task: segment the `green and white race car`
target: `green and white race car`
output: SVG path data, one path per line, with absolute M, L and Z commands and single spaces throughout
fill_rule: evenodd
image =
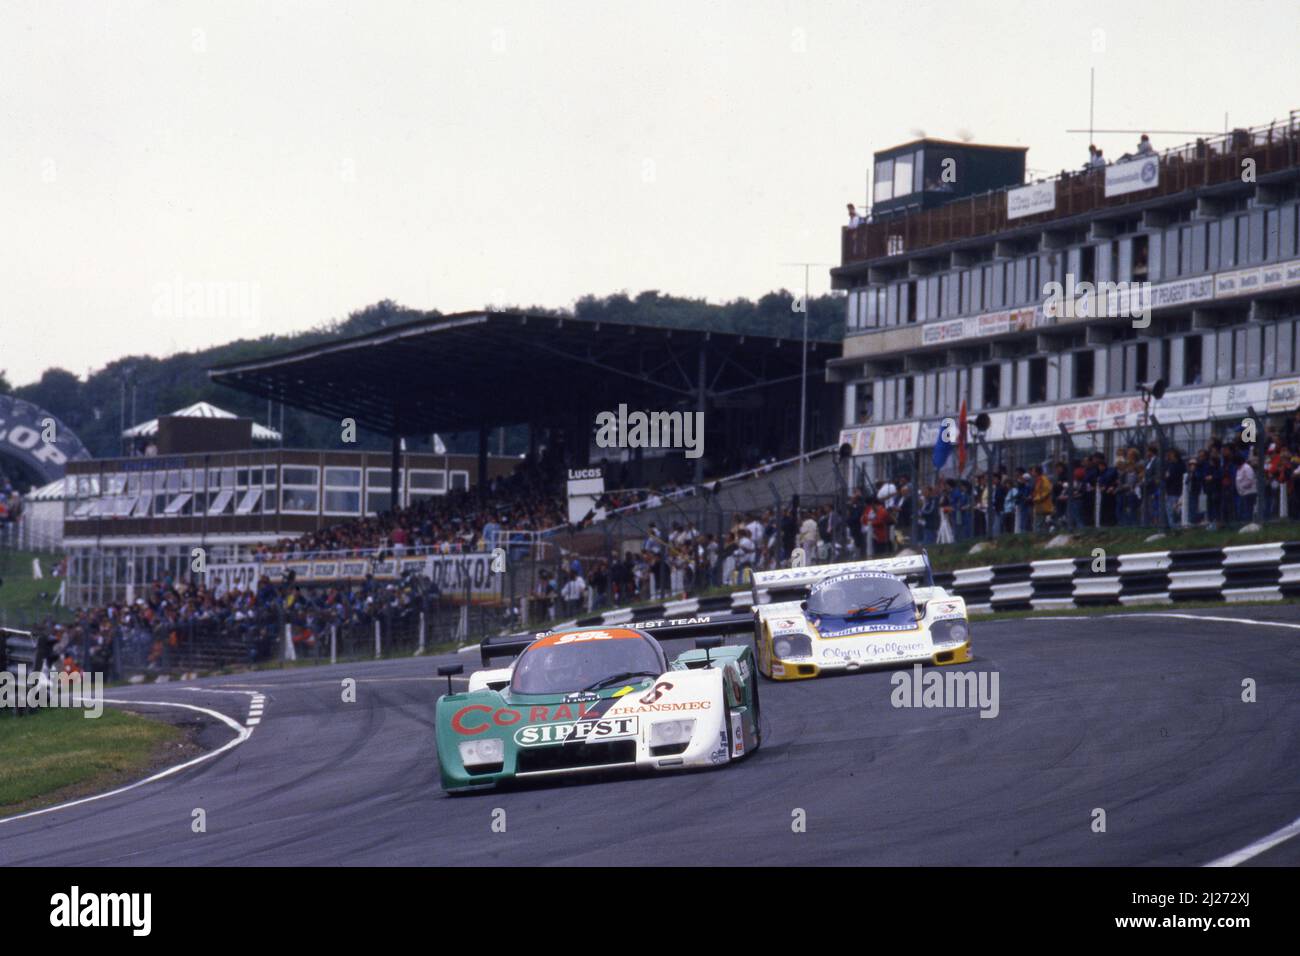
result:
M 449 792 L 490 788 L 508 781 L 616 770 L 661 771 L 715 766 L 741 758 L 757 749 L 761 741 L 757 679 L 750 645 L 724 646 L 720 637 L 698 639 L 696 648 L 669 660 L 659 641 L 640 628 L 613 626 L 577 628 L 539 634 L 486 639 L 480 647 L 485 666 L 496 656 L 518 655 L 508 668 L 480 670 L 470 675 L 468 691 L 440 696 L 436 706 L 436 740 L 442 787 Z M 449 677 L 464 670 L 461 664 L 439 666 L 439 674 Z M 676 629 L 664 628 L 665 636 L 690 636 L 689 627 Z

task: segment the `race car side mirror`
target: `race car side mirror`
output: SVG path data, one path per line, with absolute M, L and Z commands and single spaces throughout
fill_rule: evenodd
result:
M 452 684 L 452 676 L 462 674 L 464 669 L 463 664 L 458 663 L 454 664 L 438 665 L 437 672 L 439 676 L 445 676 L 447 679 L 447 694 L 453 693 Z
M 800 602 L 800 609 L 806 611 L 807 609 L 807 601 L 805 600 Z
M 710 650 L 723 645 L 723 640 L 721 637 L 713 636 L 696 639 L 695 644 L 696 649 L 702 649 L 706 651 L 706 661 L 711 664 Z

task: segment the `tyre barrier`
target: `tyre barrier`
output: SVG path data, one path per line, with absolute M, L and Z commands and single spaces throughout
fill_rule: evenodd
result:
M 1024 564 L 989 566 L 935 574 L 935 582 L 965 599 L 970 612 L 1106 607 L 1151 603 L 1268 601 L 1300 596 L 1300 541 L 1116 555 L 1040 560 Z
M 986 566 L 934 573 L 934 582 L 966 600 L 968 612 L 977 613 L 1125 606 L 1135 604 L 1172 604 L 1182 602 L 1238 602 L 1267 601 L 1300 596 L 1300 541 L 1200 549 L 1038 560 L 1025 563 Z M 684 617 L 699 613 L 749 608 L 753 599 L 748 589 L 725 595 L 686 599 L 635 608 L 622 608 L 553 626 L 612 626 L 640 619 Z M 766 603 L 766 592 L 759 592 L 759 603 Z

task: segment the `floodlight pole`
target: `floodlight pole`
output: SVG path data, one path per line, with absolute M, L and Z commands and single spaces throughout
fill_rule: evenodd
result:
M 804 270 L 804 285 L 802 306 L 803 318 L 801 357 L 800 396 L 799 453 L 797 472 L 798 497 L 802 500 L 804 485 L 806 434 L 807 382 L 808 323 L 810 268 L 814 265 L 822 266 L 826 263 L 802 262 L 782 264 L 788 266 L 802 266 Z
M 402 465 L 401 444 L 401 435 L 395 429 L 391 436 L 390 475 L 390 510 L 396 511 L 400 504 L 400 487 L 399 482 Z
M 799 449 L 798 476 L 798 493 L 802 501 L 804 489 L 806 402 L 807 394 L 807 364 L 809 289 L 809 263 L 804 263 L 805 276 L 803 302 L 803 321 L 801 355 Z
M 707 345 L 703 341 L 699 348 L 697 371 L 697 419 L 700 430 L 698 438 L 703 448 L 703 437 L 705 433 L 705 421 L 707 390 L 706 378 L 707 368 Z M 692 482 L 698 487 L 702 485 L 704 478 L 704 458 L 702 453 L 695 461 Z
M 1161 511 L 1160 524 L 1166 531 L 1171 528 L 1165 483 L 1165 458 L 1167 446 L 1165 434 L 1158 420 L 1150 410 L 1152 399 L 1156 397 L 1152 389 L 1139 383 L 1139 390 L 1144 406 L 1144 430 L 1153 429 L 1157 440 L 1156 484 L 1156 497 Z M 1159 380 L 1156 384 L 1163 394 L 1163 383 Z

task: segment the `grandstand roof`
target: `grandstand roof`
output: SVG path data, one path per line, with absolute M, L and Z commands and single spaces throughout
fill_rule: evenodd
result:
M 454 432 L 521 423 L 571 423 L 588 408 L 647 407 L 665 408 L 679 401 L 696 406 L 700 354 L 704 355 L 706 393 L 712 403 L 799 377 L 801 364 L 800 340 L 702 330 L 644 326 L 517 313 L 473 312 L 424 319 L 267 358 L 221 365 L 208 371 L 214 382 L 325 416 L 356 419 L 358 425 L 384 434 L 417 435 L 435 431 Z M 840 351 L 840 343 L 809 340 L 809 381 L 821 381 L 820 366 Z

